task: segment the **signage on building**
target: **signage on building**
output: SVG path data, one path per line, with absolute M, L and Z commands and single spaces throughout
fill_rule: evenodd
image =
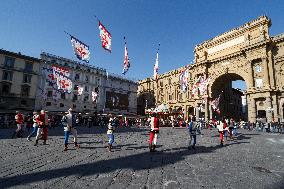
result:
M 127 110 L 129 105 L 128 94 L 117 93 L 112 91 L 107 91 L 106 94 L 106 102 L 105 107 L 110 109 Z
M 208 49 L 208 54 L 212 54 L 214 53 L 225 49 L 231 47 L 242 43 L 245 42 L 245 36 L 241 36 L 237 38 L 236 38 L 221 44 L 214 47 Z

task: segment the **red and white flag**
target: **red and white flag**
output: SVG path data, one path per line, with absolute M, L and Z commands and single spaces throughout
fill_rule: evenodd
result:
M 130 63 L 128 54 L 128 50 L 127 49 L 125 37 L 124 36 L 125 44 L 125 51 L 124 58 L 123 69 L 122 74 L 124 74 L 128 71 L 130 67 Z
M 108 51 L 111 52 L 111 35 L 103 25 L 102 25 L 100 21 L 99 22 L 99 26 L 100 34 L 102 45 L 103 48 Z
M 156 80 L 158 79 L 158 73 L 159 59 L 159 54 L 158 56 L 159 50 L 159 46 L 158 48 L 156 58 L 155 64 L 154 67 L 154 76 L 153 76 L 155 81 Z M 159 45 L 160 47 L 160 44 Z

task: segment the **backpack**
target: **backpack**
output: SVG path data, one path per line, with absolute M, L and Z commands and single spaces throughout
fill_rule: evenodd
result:
M 64 127 L 68 126 L 67 125 L 67 117 L 65 116 L 63 116 L 61 120 L 61 125 Z
M 194 132 L 197 128 L 197 122 L 192 122 L 192 129 Z

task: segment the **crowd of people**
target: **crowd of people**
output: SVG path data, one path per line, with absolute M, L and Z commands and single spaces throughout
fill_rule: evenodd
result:
M 105 127 L 107 128 L 108 146 L 107 145 L 108 151 L 112 152 L 112 146 L 114 142 L 114 132 L 117 127 L 127 127 L 134 126 L 138 127 L 142 126 L 147 126 L 150 128 L 149 143 L 149 148 L 150 152 L 155 152 L 160 127 L 168 125 L 164 123 L 168 121 L 170 127 L 188 127 L 189 139 L 188 149 L 194 149 L 197 142 L 197 135 L 201 133 L 202 129 L 215 129 L 219 132 L 220 146 L 223 146 L 224 142 L 229 139 L 234 141 L 234 136 L 238 136 L 238 129 L 242 128 L 243 129 L 270 132 L 275 132 L 284 133 L 284 125 L 276 122 L 266 123 L 259 122 L 253 123 L 241 121 L 236 121 L 233 119 L 224 118 L 218 121 L 213 119 L 209 121 L 197 120 L 195 116 L 190 116 L 186 121 L 180 117 L 166 119 L 158 118 L 158 114 L 153 113 L 147 118 L 127 118 L 110 114 L 102 116 L 88 117 L 82 117 L 81 114 L 76 113 L 70 108 L 64 115 L 54 115 L 48 116 L 46 111 L 42 110 L 39 112 L 33 112 L 32 116 L 28 115 L 24 116 L 21 112 L 17 111 L 14 118 L 17 128 L 12 134 L 12 138 L 19 137 L 23 137 L 24 133 L 24 127 L 28 133 L 27 141 L 32 141 L 31 138 L 35 136 L 35 141 L 34 146 L 38 145 L 39 140 L 43 140 L 43 145 L 47 144 L 48 134 L 48 129 L 55 127 L 62 127 L 64 132 L 64 151 L 68 151 L 69 137 L 71 133 L 73 136 L 73 143 L 75 148 L 80 148 L 78 141 L 78 134 L 77 127 L 82 126 L 91 127 L 95 125 Z M 32 127 L 32 132 L 29 131 Z

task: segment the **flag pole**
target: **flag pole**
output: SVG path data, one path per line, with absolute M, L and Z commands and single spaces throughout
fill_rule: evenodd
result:
M 72 36 L 72 35 L 65 31 L 64 32 L 64 33 L 70 36 Z
M 99 23 L 100 21 L 96 15 L 93 15 L 96 19 Z

